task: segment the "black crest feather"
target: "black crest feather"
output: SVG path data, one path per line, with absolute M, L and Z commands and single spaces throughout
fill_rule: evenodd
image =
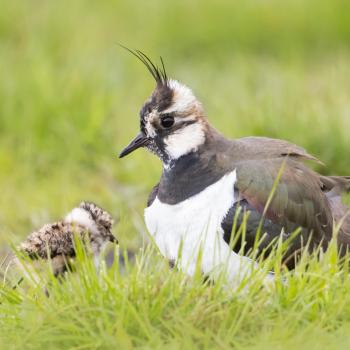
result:
M 161 56 L 160 57 L 161 66 L 159 67 L 151 61 L 151 59 L 145 54 L 142 51 L 138 50 L 134 50 L 129 48 L 122 45 L 119 45 L 123 48 L 129 52 L 141 61 L 146 67 L 155 80 L 158 86 L 159 85 L 167 85 L 168 83 L 168 79 L 167 74 L 165 68 L 164 62 Z

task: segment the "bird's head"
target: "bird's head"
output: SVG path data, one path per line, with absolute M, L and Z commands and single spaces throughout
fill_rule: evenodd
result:
M 109 237 L 110 241 L 117 242 L 116 238 L 111 233 L 114 221 L 111 215 L 106 211 L 92 202 L 84 201 L 80 203 L 79 207 L 74 208 L 65 218 L 65 222 L 75 223 L 83 226 L 90 230 L 90 231 L 98 234 L 102 234 Z
M 175 80 L 168 78 L 161 58 L 161 68 L 157 67 L 146 55 L 139 51 L 134 51 L 128 50 L 143 62 L 156 81 L 156 86 L 151 96 L 144 104 L 140 112 L 140 131 L 127 147 L 120 154 L 121 158 L 141 147 L 145 147 L 160 157 L 165 165 L 192 151 L 196 151 L 205 141 L 205 135 L 207 127 L 207 123 L 201 103 L 197 99 L 194 95 L 191 89 Z

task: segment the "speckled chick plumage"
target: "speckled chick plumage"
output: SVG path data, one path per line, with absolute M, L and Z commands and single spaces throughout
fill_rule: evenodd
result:
M 89 242 L 96 262 L 97 261 L 104 246 L 109 242 L 117 242 L 111 231 L 114 222 L 110 214 L 95 204 L 90 202 L 82 202 L 79 206 L 75 208 L 61 221 L 45 225 L 37 231 L 32 232 L 25 241 L 20 244 L 19 249 L 24 252 L 32 259 L 52 259 L 54 271 L 56 275 L 64 271 L 68 261 L 75 257 L 74 236 Z

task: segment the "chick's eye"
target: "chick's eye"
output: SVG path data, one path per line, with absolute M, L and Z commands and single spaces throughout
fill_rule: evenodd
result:
M 174 123 L 174 117 L 171 115 L 163 115 L 161 118 L 161 123 L 162 127 L 166 128 L 170 128 Z

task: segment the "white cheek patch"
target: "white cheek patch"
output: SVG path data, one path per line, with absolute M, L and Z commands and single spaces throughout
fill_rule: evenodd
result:
M 184 113 L 198 103 L 198 102 L 193 94 L 191 89 L 175 80 L 169 80 L 169 86 L 173 91 L 174 95 L 173 96 L 173 100 L 171 106 L 162 112 L 163 113 L 177 112 Z
M 170 135 L 164 139 L 166 153 L 173 159 L 176 159 L 192 151 L 196 151 L 199 146 L 205 142 L 205 133 L 202 126 L 200 122 L 196 122 L 181 129 Z

